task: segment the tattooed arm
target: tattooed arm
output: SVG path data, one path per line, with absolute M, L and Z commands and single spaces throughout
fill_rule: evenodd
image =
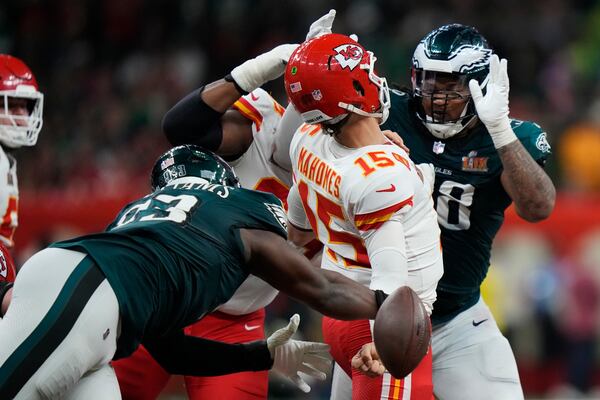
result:
M 478 82 L 474 80 L 469 81 L 469 87 L 480 121 L 485 125 L 498 152 L 504 168 L 501 179 L 504 188 L 514 202 L 518 214 L 524 219 L 531 222 L 539 221 L 548 217 L 554 207 L 555 201 L 555 189 L 550 179 L 543 170 L 530 155 L 518 139 L 511 126 L 509 115 L 509 81 L 507 71 L 507 59 L 501 59 L 494 53 L 490 59 L 490 72 L 485 97 Z
M 504 170 L 501 176 L 501 181 L 504 188 L 514 202 L 518 215 L 529 222 L 541 221 L 549 216 L 555 205 L 556 192 L 552 182 L 542 168 L 531 156 L 520 141 L 516 140 L 509 144 L 498 149 Z

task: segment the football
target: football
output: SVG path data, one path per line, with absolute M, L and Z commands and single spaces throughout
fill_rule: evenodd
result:
M 424 305 L 416 293 L 410 287 L 402 286 L 393 292 L 382 304 L 376 316 L 373 331 L 375 346 L 383 364 L 393 377 L 397 379 L 403 379 L 421 362 L 428 350 L 431 338 L 431 322 Z

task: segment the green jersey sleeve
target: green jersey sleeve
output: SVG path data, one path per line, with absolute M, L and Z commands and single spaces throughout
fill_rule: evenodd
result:
M 548 157 L 551 153 L 551 147 L 548 142 L 546 132 L 536 123 L 528 121 L 511 120 L 511 125 L 517 137 L 530 154 L 539 164 L 543 165 Z

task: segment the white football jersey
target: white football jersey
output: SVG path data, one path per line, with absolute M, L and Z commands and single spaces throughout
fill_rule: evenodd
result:
M 308 220 L 313 230 L 325 247 L 322 262 L 323 268 L 339 272 L 367 286 L 371 284 L 372 273 L 366 243 L 374 232 L 389 221 L 401 222 L 405 237 L 404 249 L 408 271 L 406 284 L 416 291 L 430 311 L 435 297 L 435 287 L 443 272 L 438 223 L 429 185 L 423 182 L 421 172 L 410 159 L 404 150 L 392 144 L 367 146 L 360 148 L 348 148 L 340 144 L 330 135 L 323 133 L 319 125 L 302 125 L 292 141 L 290 151 L 295 182 Z M 379 242 L 371 245 L 370 251 L 390 245 Z M 293 216 L 289 215 L 290 223 L 302 227 L 305 221 L 295 221 Z M 393 238 L 385 238 L 389 242 L 394 243 Z
M 0 239 L 7 247 L 13 247 L 13 236 L 18 224 L 17 211 L 18 213 L 18 186 L 16 170 L 16 159 L 11 155 L 6 153 L 0 145 L 0 214 L 2 217 L 0 224 Z
M 285 109 L 280 105 L 265 91 L 259 88 L 238 100 L 233 107 L 244 116 L 252 121 L 253 141 L 247 151 L 238 159 L 229 163 L 234 169 L 240 181 L 242 187 L 269 192 L 277 196 L 285 204 L 287 200 L 287 194 L 291 185 L 291 174 L 272 162 L 273 143 L 277 127 Z M 219 311 L 235 315 L 240 315 L 249 313 L 265 307 L 276 297 L 278 291 L 256 276 L 250 275 L 238 289 L 230 300 L 218 308 Z

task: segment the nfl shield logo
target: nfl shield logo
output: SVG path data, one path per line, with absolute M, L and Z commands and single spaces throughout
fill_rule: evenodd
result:
M 322 94 L 320 90 L 318 89 L 317 89 L 312 92 L 312 96 L 315 101 L 320 101 L 322 98 Z
M 436 154 L 440 154 L 444 152 L 445 147 L 445 143 L 439 141 L 435 141 L 437 142 L 434 142 L 432 151 Z

